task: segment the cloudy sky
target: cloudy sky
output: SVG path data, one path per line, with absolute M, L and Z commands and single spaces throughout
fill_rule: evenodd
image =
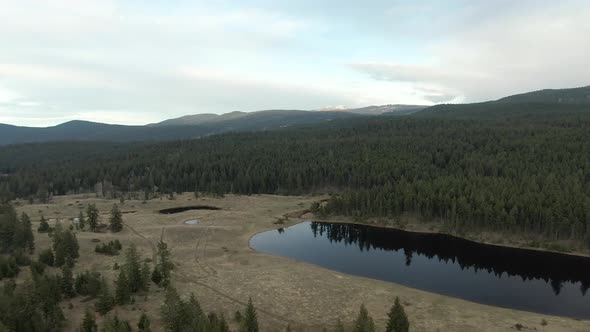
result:
M 274 109 L 314 109 L 342 105 L 353 107 L 391 103 L 422 104 L 481 101 L 536 89 L 590 85 L 590 0 L 551 1 L 535 0 L 454 1 L 366 0 L 362 1 L 302 0 L 207 1 L 157 0 L 0 0 L 0 122 L 33 126 L 47 126 L 74 119 L 127 124 L 144 124 L 187 114 Z

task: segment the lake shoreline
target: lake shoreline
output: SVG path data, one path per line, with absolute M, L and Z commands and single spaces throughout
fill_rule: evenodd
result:
M 295 222 L 285 223 L 284 231 L 280 229 L 258 232 L 249 238 L 248 247 L 255 252 L 264 253 L 314 265 L 339 273 L 387 282 L 440 295 L 485 305 L 540 314 L 586 320 L 590 314 L 577 304 L 584 297 L 589 286 L 588 272 L 590 268 L 590 258 L 582 256 L 481 243 L 443 233 L 409 231 L 360 223 L 316 221 L 303 218 Z M 427 270 L 439 271 L 444 278 L 434 282 L 427 277 L 414 277 Z M 528 302 L 522 298 L 537 298 L 543 301 Z M 411 264 L 417 259 L 418 265 Z
M 420 234 L 441 234 L 468 241 L 480 244 L 501 247 L 516 249 L 520 249 L 558 254 L 571 256 L 586 257 L 590 257 L 590 253 L 575 251 L 567 252 L 547 249 L 545 248 L 528 246 L 523 244 L 512 244 L 500 243 L 493 241 L 479 240 L 443 231 L 439 229 L 433 230 L 429 229 L 428 226 L 439 226 L 435 223 L 417 223 L 415 222 L 407 224 L 406 227 L 401 227 L 389 224 L 385 224 L 381 222 L 362 222 L 351 220 L 351 218 L 346 216 L 331 216 L 327 218 L 319 218 L 309 210 L 304 210 L 298 212 L 285 214 L 284 218 L 294 218 L 299 219 L 298 223 L 308 220 L 324 222 L 362 225 L 382 228 L 393 229 Z M 297 215 L 300 212 L 302 213 Z

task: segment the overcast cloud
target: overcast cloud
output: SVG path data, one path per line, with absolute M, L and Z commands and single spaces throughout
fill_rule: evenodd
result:
M 339 1 L 164 1 L 102 0 L 0 1 L 0 122 L 23 125 L 46 126 L 74 119 L 130 124 L 144 124 L 182 115 L 207 112 L 218 113 L 267 109 L 317 109 L 339 105 L 354 107 L 391 103 L 422 104 L 482 101 L 536 89 L 583 86 L 590 84 L 590 2 L 581 0 L 562 1 L 370 1 L 343 3 Z

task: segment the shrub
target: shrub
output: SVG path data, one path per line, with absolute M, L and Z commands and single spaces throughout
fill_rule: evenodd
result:
M 95 252 L 98 253 L 112 256 L 120 254 L 119 253 L 119 252 L 122 248 L 122 246 L 118 239 L 114 241 L 110 241 L 107 243 L 97 244 L 95 248 Z

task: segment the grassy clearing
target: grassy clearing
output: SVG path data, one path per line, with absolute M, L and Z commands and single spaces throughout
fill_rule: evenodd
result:
M 196 198 L 191 194 L 183 194 L 173 200 L 159 199 L 145 202 L 129 200 L 122 204 L 114 200 L 106 200 L 83 196 L 55 197 L 52 203 L 30 205 L 21 201 L 17 209 L 30 215 L 36 230 L 41 214 L 53 222 L 58 219 L 67 226 L 88 203 L 95 203 L 101 212 L 102 222 L 107 223 L 110 209 L 115 202 L 120 204 L 125 224 L 123 231 L 117 234 L 105 233 L 77 232 L 81 257 L 75 267 L 74 273 L 89 270 L 99 271 L 112 281 L 115 277 L 114 263 L 122 264 L 124 257 L 101 255 L 94 252 L 98 240 L 103 243 L 118 239 L 123 245 L 123 250 L 134 242 L 144 258 L 153 258 L 155 243 L 162 237 L 169 244 L 176 268 L 173 274 L 173 281 L 181 295 L 188 296 L 192 291 L 196 294 L 205 310 L 220 312 L 230 319 L 237 309 L 243 310 L 250 296 L 258 309 L 261 328 L 265 331 L 281 331 L 289 324 L 293 329 L 304 331 L 320 331 L 322 327 L 332 327 L 339 318 L 348 325 L 353 321 L 362 302 L 373 316 L 379 330 L 384 330 L 386 314 L 396 296 L 400 297 L 409 316 L 413 331 L 514 331 L 517 325 L 541 331 L 589 331 L 590 322 L 543 315 L 482 305 L 385 282 L 342 274 L 309 264 L 253 251 L 247 244 L 251 236 L 262 231 L 294 224 L 305 210 L 322 197 L 246 196 L 229 195 L 224 198 Z M 115 308 L 119 316 L 136 324 L 143 310 L 149 313 L 154 331 L 160 330 L 159 309 L 164 292 L 153 285 L 147 297 L 136 297 L 136 304 Z M 79 297 L 62 305 L 69 322 L 68 331 L 78 327 L 86 307 L 93 304 Z M 220 210 L 190 210 L 175 214 L 159 214 L 158 210 L 191 205 L 219 206 Z M 47 234 L 35 233 L 37 252 L 50 246 Z M 186 225 L 184 221 L 192 219 L 201 220 L 198 225 Z M 24 270 L 19 278 L 27 278 L 28 270 Z

